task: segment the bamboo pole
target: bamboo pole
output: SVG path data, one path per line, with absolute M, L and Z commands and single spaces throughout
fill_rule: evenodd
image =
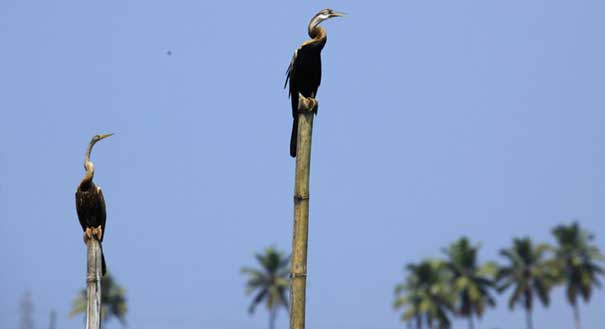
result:
M 86 324 L 86 329 L 100 329 L 101 315 L 100 317 L 101 307 L 101 285 L 102 257 L 99 241 L 94 237 L 87 241 L 87 301 Z
M 299 94 L 297 150 L 296 158 L 294 204 L 294 220 L 291 269 L 290 274 L 291 279 L 290 286 L 290 329 L 305 329 L 305 308 L 307 265 L 307 251 L 309 204 L 309 184 L 310 162 L 314 110 L 317 106 L 317 101 L 313 98 L 306 98 Z

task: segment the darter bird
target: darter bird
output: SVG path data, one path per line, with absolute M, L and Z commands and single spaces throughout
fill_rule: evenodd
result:
M 101 248 L 102 268 L 102 274 L 105 275 L 106 271 L 106 264 L 103 254 L 101 242 L 103 241 L 106 219 L 106 206 L 101 188 L 93 182 L 94 172 L 94 166 L 90 159 L 91 152 L 94 145 L 99 141 L 114 134 L 103 134 L 101 135 L 95 135 L 91 140 L 85 155 L 84 166 L 86 172 L 75 193 L 76 207 L 78 218 L 84 232 L 84 241 L 86 244 L 89 239 L 96 238 L 99 242 Z
M 321 52 L 325 45 L 327 40 L 327 35 L 325 30 L 318 24 L 330 18 L 344 16 L 344 13 L 335 12 L 331 9 L 323 9 L 316 14 L 311 20 L 308 26 L 308 33 L 311 39 L 304 42 L 295 52 L 287 70 L 287 75 L 284 89 L 289 84 L 289 96 L 291 100 L 292 107 L 293 123 L 290 144 L 290 153 L 291 157 L 296 157 L 298 126 L 298 97 L 299 93 L 306 97 L 315 98 L 319 86 L 321 81 Z M 316 114 L 317 108 L 314 109 Z

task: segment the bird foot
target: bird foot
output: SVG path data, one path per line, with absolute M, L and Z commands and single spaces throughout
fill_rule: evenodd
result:
M 314 112 L 318 105 L 318 101 L 315 98 L 311 97 L 305 97 L 300 92 L 298 96 L 299 98 L 298 107 L 298 111 L 300 112 L 304 112 L 308 111 L 310 112 Z
M 98 226 L 95 230 L 95 228 L 93 228 L 93 233 L 96 237 L 98 241 L 101 241 L 103 236 L 103 231 L 102 226 Z
M 89 228 L 87 227 L 84 232 L 83 238 L 84 244 L 87 244 L 88 240 L 90 240 L 92 237 L 92 233 L 91 228 Z
M 85 245 L 90 240 L 94 238 L 95 239 L 99 241 L 101 241 L 103 235 L 103 231 L 102 226 L 98 226 L 97 228 L 92 227 L 88 227 L 85 229 L 83 238 Z

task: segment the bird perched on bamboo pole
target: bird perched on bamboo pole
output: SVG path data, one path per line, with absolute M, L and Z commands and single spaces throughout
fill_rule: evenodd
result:
M 84 232 L 84 243 L 87 244 L 88 240 L 94 238 L 99 241 L 99 246 L 101 246 L 102 274 L 105 275 L 106 271 L 106 265 L 102 250 L 101 242 L 103 241 L 106 219 L 106 208 L 102 190 L 100 187 L 93 182 L 94 172 L 94 165 L 90 159 L 91 152 L 94 145 L 99 141 L 105 138 L 112 136 L 114 134 L 104 134 L 100 135 L 95 135 L 90 142 L 85 155 L 84 166 L 86 172 L 75 193 L 76 207 L 78 218 Z
M 297 140 L 298 130 L 298 107 L 299 93 L 306 97 L 315 98 L 321 81 L 321 52 L 325 45 L 327 40 L 327 36 L 326 31 L 318 25 L 324 21 L 331 18 L 344 16 L 344 13 L 335 12 L 331 9 L 323 9 L 316 14 L 311 20 L 308 26 L 308 33 L 311 39 L 306 41 L 295 51 L 292 59 L 288 67 L 286 80 L 284 88 L 289 84 L 289 96 L 291 100 L 292 107 L 293 123 L 290 144 L 290 153 L 291 157 L 296 157 Z M 318 112 L 315 107 L 315 114 Z

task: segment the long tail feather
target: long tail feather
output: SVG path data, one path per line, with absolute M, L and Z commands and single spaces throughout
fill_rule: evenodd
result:
M 298 117 L 294 117 L 291 135 L 290 144 L 290 153 L 291 157 L 296 158 L 297 146 L 298 124 Z
M 104 253 L 102 248 L 102 244 L 99 242 L 100 249 L 101 251 L 102 269 L 102 276 L 105 276 L 106 272 L 106 264 L 104 256 Z

